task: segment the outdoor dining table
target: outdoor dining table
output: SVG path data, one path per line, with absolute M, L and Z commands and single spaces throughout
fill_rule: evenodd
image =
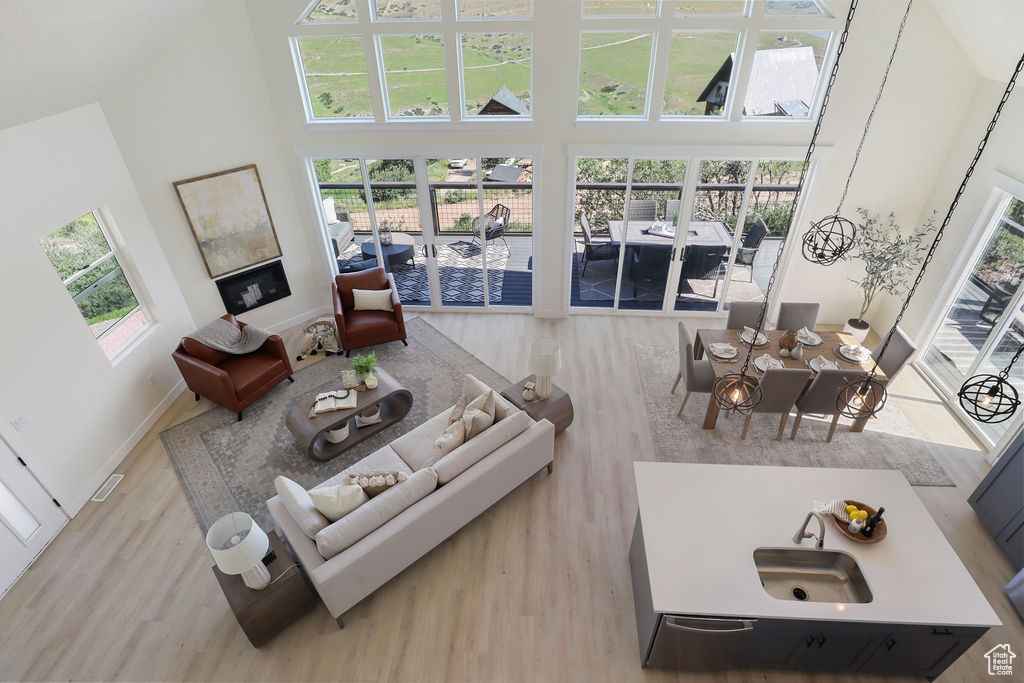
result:
M 763 330 L 769 342 L 764 347 L 755 347 L 748 372 L 758 378 L 762 374 L 753 366 L 753 359 L 765 353 L 769 353 L 782 362 L 786 368 L 807 368 L 806 362 L 819 355 L 836 362 L 841 370 L 851 370 L 851 378 L 868 373 L 874 365 L 873 357 L 858 363 L 844 358 L 833 350 L 841 344 L 858 344 L 857 340 L 851 335 L 843 332 L 817 330 L 813 331 L 822 339 L 822 346 L 815 348 L 804 347 L 804 353 L 801 359 L 779 356 L 779 341 L 786 330 Z M 704 357 L 705 348 L 714 343 L 730 343 L 738 349 L 737 358 L 729 361 L 721 360 L 709 353 L 708 357 L 716 380 L 727 373 L 739 373 L 746 354 L 747 346 L 740 342 L 738 336 L 741 330 L 731 329 L 698 329 L 693 351 L 695 360 L 699 360 Z M 715 429 L 720 409 L 712 394 L 706 411 L 703 429 Z M 869 415 L 854 420 L 851 431 L 858 432 L 864 431 Z M 884 383 L 889 379 L 879 368 L 876 372 L 876 378 Z M 808 383 L 812 382 L 816 373 L 809 378 Z
M 647 229 L 656 224 L 665 222 L 644 220 L 630 220 L 626 229 L 625 239 L 623 239 L 623 220 L 611 220 L 608 224 L 611 241 L 622 243 L 631 248 L 642 247 L 663 247 L 670 250 L 674 243 L 673 237 L 646 233 Z M 733 238 L 724 223 L 716 221 L 690 221 L 686 241 L 687 246 L 700 246 L 704 247 L 731 246 Z

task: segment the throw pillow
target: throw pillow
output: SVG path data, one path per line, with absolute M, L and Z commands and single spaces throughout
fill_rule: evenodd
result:
M 465 424 L 462 419 L 458 419 L 454 422 L 450 423 L 443 433 L 435 440 L 433 447 L 433 453 L 430 465 L 438 461 L 438 460 L 454 450 L 465 442 Z
M 330 522 L 316 507 L 307 491 L 299 484 L 283 476 L 277 476 L 274 481 L 275 488 L 285 508 L 296 524 L 309 538 L 314 539 L 319 531 L 328 526 Z
M 344 478 L 343 483 L 350 485 L 358 485 L 365 491 L 366 495 L 372 498 L 398 483 L 405 481 L 408 477 L 404 472 L 380 470 L 361 473 L 351 473 Z
M 358 311 L 363 310 L 392 311 L 394 310 L 392 302 L 392 290 L 390 288 L 382 290 L 371 290 L 353 289 L 352 293 L 354 301 L 354 310 Z
M 322 200 L 323 209 L 328 223 L 333 223 L 339 220 L 337 215 L 334 197 L 327 197 Z
M 462 396 L 459 400 L 453 407 L 449 415 L 448 425 L 451 425 L 462 420 L 464 413 L 468 403 L 468 396 Z
M 369 499 L 363 488 L 357 485 L 335 485 L 309 490 L 309 495 L 315 506 L 329 521 L 334 522 L 351 512 Z
M 469 402 L 462 417 L 466 428 L 466 436 L 464 440 L 468 441 L 485 430 L 493 424 L 495 415 L 495 396 L 493 388 Z

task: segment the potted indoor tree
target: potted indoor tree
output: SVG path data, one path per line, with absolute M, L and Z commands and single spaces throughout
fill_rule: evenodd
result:
M 879 293 L 899 295 L 906 291 L 910 274 L 920 265 L 929 246 L 927 239 L 936 229 L 934 212 L 924 223 L 906 236 L 895 220 L 895 213 L 890 213 L 885 221 L 877 214 L 872 214 L 865 209 L 858 208 L 861 219 L 855 239 L 855 248 L 850 257 L 864 262 L 864 273 L 858 278 L 851 278 L 861 291 L 862 303 L 858 316 L 847 321 L 844 331 L 853 334 L 862 344 L 870 328 L 865 316 Z

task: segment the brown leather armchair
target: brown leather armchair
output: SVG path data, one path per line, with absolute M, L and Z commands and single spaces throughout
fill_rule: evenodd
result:
M 237 414 L 237 420 L 242 421 L 243 410 L 285 379 L 294 382 L 291 365 L 282 338 L 278 335 L 271 335 L 257 351 L 244 355 L 232 355 L 206 346 L 191 338 L 182 338 L 177 348 L 172 355 L 188 387 L 195 395 L 195 400 L 205 397 Z M 221 317 L 242 329 L 247 323 L 236 320 L 233 315 L 227 314 Z
M 393 276 L 380 267 L 360 272 L 339 274 L 332 287 L 335 316 L 341 344 L 347 358 L 351 350 L 393 341 L 400 341 L 407 346 L 406 333 L 402 308 Z M 391 288 L 392 305 L 395 311 L 355 311 L 352 289 L 382 290 Z

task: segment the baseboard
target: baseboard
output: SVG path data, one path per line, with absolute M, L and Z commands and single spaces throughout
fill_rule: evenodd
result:
M 101 486 L 170 406 L 170 404 L 186 389 L 184 380 L 179 380 L 136 429 L 111 456 L 83 489 L 71 500 L 62 501 L 62 506 L 67 514 L 72 518 L 78 513 Z
M 268 329 L 276 333 L 280 333 L 295 326 L 325 315 L 333 315 L 333 308 L 330 306 L 322 306 L 307 312 L 292 317 L 269 326 Z

